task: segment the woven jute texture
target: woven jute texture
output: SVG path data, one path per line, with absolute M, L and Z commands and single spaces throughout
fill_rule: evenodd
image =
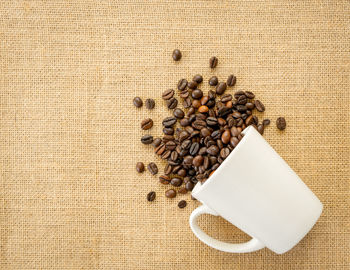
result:
M 348 1 L 92 1 L 85 0 L 66 1 L 2 1 L 0 5 L 0 142 L 1 155 L 0 220 L 0 269 L 245 269 L 350 269 L 349 194 L 350 100 L 349 93 L 350 6 Z M 190 79 L 197 73 L 204 75 L 205 82 L 201 88 L 206 92 L 210 89 L 206 81 L 214 74 L 224 81 L 233 72 L 237 77 L 237 85 L 228 93 L 241 89 L 253 91 L 266 107 L 266 112 L 258 115 L 273 120 L 264 135 L 267 140 L 323 202 L 324 210 L 319 221 L 305 238 L 288 253 L 277 255 L 267 249 L 248 254 L 228 254 L 211 249 L 195 238 L 188 225 L 189 214 L 201 203 L 191 200 L 188 193 L 171 200 L 164 197 L 165 186 L 159 185 L 157 177 L 146 172 L 140 175 L 135 170 L 136 161 L 156 162 L 162 173 L 164 165 L 153 153 L 152 148 L 140 143 L 140 136 L 148 133 L 158 137 L 161 133 L 161 119 L 171 114 L 160 97 L 165 88 L 175 88 L 180 77 Z M 215 238 L 238 243 L 250 238 L 232 225 L 217 217 L 205 216 L 199 220 L 203 229 Z M 131 104 L 134 96 L 156 99 L 156 108 L 151 111 L 144 107 L 137 109 Z M 156 125 L 148 132 L 140 130 L 140 121 L 147 117 L 153 118 Z M 287 129 L 282 132 L 276 129 L 275 121 L 279 115 L 287 119 Z M 170 55 L 174 48 L 180 48 L 184 55 L 180 62 L 174 62 Z M 220 62 L 215 70 L 209 70 L 208 59 L 215 54 Z M 151 189 L 157 193 L 156 201 L 148 203 L 145 196 Z M 177 202 L 184 198 L 189 202 L 186 208 L 178 209 Z

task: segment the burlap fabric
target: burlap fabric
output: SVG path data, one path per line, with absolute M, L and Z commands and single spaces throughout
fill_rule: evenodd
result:
M 0 126 L 1 165 L 0 214 L 0 265 L 2 269 L 266 269 L 349 269 L 349 101 L 349 1 L 235 1 L 80 1 L 0 1 Z M 205 81 L 214 73 L 222 80 L 232 73 L 238 77 L 237 89 L 251 90 L 263 101 L 267 109 L 263 116 L 272 119 L 272 123 L 265 133 L 265 137 L 324 203 L 323 215 L 311 232 L 297 247 L 283 255 L 277 255 L 266 249 L 250 254 L 226 254 L 207 247 L 194 237 L 188 225 L 189 213 L 200 204 L 190 200 L 188 194 L 170 200 L 163 197 L 165 187 L 158 184 L 158 180 L 147 172 L 139 176 L 135 171 L 135 163 L 155 161 L 162 171 L 164 165 L 153 153 L 152 149 L 140 143 L 140 120 L 150 116 L 156 121 L 150 135 L 161 134 L 161 119 L 169 114 L 160 97 L 163 90 L 175 86 L 180 78 L 189 78 L 198 73 L 203 74 Z M 222 240 L 240 242 L 250 238 L 218 217 L 201 217 L 201 224 L 208 233 Z M 132 107 L 133 96 L 156 99 L 156 108 L 151 111 Z M 275 119 L 282 115 L 287 119 L 287 129 L 282 133 L 275 128 Z M 183 59 L 175 64 L 170 57 L 173 48 L 182 49 Z M 219 65 L 213 72 L 208 67 L 208 58 L 214 55 L 219 58 Z M 146 202 L 146 195 L 151 189 L 158 193 L 154 203 Z M 189 200 L 189 206 L 181 210 L 176 207 L 181 197 Z M 201 89 L 209 91 L 206 82 Z

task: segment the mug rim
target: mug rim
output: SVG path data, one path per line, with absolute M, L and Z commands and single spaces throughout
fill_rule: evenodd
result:
M 243 133 L 244 134 L 243 138 L 241 140 L 238 144 L 232 151 L 229 155 L 218 168 L 214 172 L 203 184 L 200 182 L 198 182 L 193 190 L 192 194 L 195 198 L 196 193 L 197 193 L 207 185 L 211 182 L 212 182 L 215 177 L 218 174 L 220 174 L 220 171 L 224 169 L 225 166 L 233 156 L 237 153 L 238 149 L 242 148 L 243 146 L 243 144 L 245 144 L 251 132 L 254 128 L 253 126 L 249 126 L 240 133 Z M 200 185 L 197 184 L 201 183 L 200 184 Z M 199 186 L 198 187 L 198 188 L 195 187 Z

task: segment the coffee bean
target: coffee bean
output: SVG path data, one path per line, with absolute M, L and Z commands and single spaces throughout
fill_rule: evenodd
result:
M 164 100 L 168 100 L 172 98 L 174 95 L 174 90 L 172 89 L 168 89 L 162 93 L 162 97 Z
M 188 89 L 184 89 L 186 90 L 181 91 L 179 95 L 180 95 L 180 97 L 184 99 L 188 98 L 190 93 Z
M 148 164 L 147 168 L 152 175 L 154 175 L 158 173 L 158 168 L 156 164 L 152 162 Z
M 217 66 L 218 62 L 218 58 L 214 56 L 210 58 L 209 61 L 209 67 L 211 68 L 215 68 Z
M 165 149 L 167 150 L 171 150 L 171 151 L 175 149 L 177 145 L 176 144 L 175 142 L 171 140 L 171 141 L 166 142 L 165 145 Z
M 246 105 L 247 109 L 251 110 L 255 108 L 255 107 L 254 103 L 248 102 L 244 105 Z
M 135 97 L 133 100 L 133 102 L 134 106 L 138 108 L 142 107 L 143 103 L 141 98 L 139 97 Z
M 159 182 L 162 184 L 166 185 L 170 183 L 171 179 L 166 175 L 163 175 L 159 177 Z
M 177 108 L 173 111 L 173 115 L 178 119 L 180 119 L 184 118 L 184 111 L 178 108 Z
M 176 196 L 176 191 L 174 189 L 170 189 L 165 192 L 165 196 L 168 198 L 175 198 Z
M 209 126 L 214 126 L 218 124 L 218 122 L 217 118 L 213 117 L 208 117 L 206 120 L 206 124 Z
M 137 172 L 140 173 L 144 172 L 144 164 L 141 162 L 137 162 L 136 167 Z
M 241 95 L 245 95 L 245 92 L 240 90 L 241 91 L 236 91 L 234 94 L 234 96 L 237 100 Z
M 263 135 L 264 129 L 264 125 L 263 124 L 259 124 L 257 128 L 258 132 L 262 135 Z
M 211 131 L 207 128 L 202 128 L 200 131 L 201 136 L 205 138 L 206 137 L 211 135 Z
M 214 145 L 212 145 L 206 149 L 206 151 L 209 155 L 216 156 L 219 152 L 219 150 L 218 146 Z
M 198 83 L 196 84 L 198 84 L 202 83 L 203 79 L 202 75 L 197 74 L 197 75 L 194 76 L 192 80 L 196 82 Z
M 264 119 L 263 121 L 263 125 L 266 126 L 268 126 L 270 124 L 270 120 L 268 119 Z
M 190 155 L 194 156 L 198 153 L 200 146 L 198 142 L 195 142 L 190 146 L 189 151 Z
M 224 144 L 228 144 L 230 140 L 231 136 L 230 132 L 229 130 L 225 130 L 222 134 L 221 136 L 221 140 Z
M 184 200 L 182 200 L 178 203 L 178 207 L 181 208 L 185 208 L 187 204 L 188 203 Z
M 216 130 L 212 132 L 211 137 L 215 140 L 219 139 L 221 136 L 221 131 L 220 130 Z
M 172 177 L 170 184 L 177 187 L 181 186 L 183 181 L 181 178 L 175 178 L 177 177 L 173 178 Z
M 223 96 L 222 94 L 221 101 L 221 102 L 225 103 L 232 100 L 232 95 L 230 94 L 224 94 Z
M 187 85 L 189 89 L 193 89 L 193 90 L 197 88 L 198 85 L 196 81 L 192 81 L 187 83 L 189 84 Z
M 218 83 L 218 78 L 216 76 L 212 76 L 209 80 L 209 85 L 212 86 L 216 86 Z
M 155 106 L 155 101 L 152 99 L 146 99 L 145 104 L 147 109 L 153 109 Z
M 278 119 L 277 117 L 276 124 L 278 129 L 280 130 L 284 130 L 286 127 L 286 121 L 284 117 L 279 117 Z
M 174 61 L 179 61 L 181 59 L 182 55 L 181 51 L 177 49 L 175 49 L 172 54 L 172 57 Z
M 226 83 L 222 82 L 218 84 L 216 88 L 216 94 L 221 95 L 224 93 L 227 88 L 227 87 Z
M 258 125 L 259 121 L 257 116 L 253 116 L 254 124 L 257 125 Z
M 188 118 L 184 118 L 180 120 L 180 125 L 184 127 L 188 126 L 190 123 Z
M 209 108 L 207 106 L 203 105 L 198 108 L 198 112 L 203 113 L 205 113 L 209 111 Z
M 233 148 L 236 147 L 239 142 L 238 138 L 236 137 L 231 137 L 230 142 L 230 144 Z
M 155 149 L 155 153 L 158 155 L 162 155 L 164 153 L 165 149 L 165 145 L 166 144 L 162 143 L 157 147 Z
M 182 142 L 190 137 L 190 133 L 189 133 L 186 131 L 182 131 L 182 133 L 181 131 L 179 135 L 178 138 L 179 136 L 179 141 Z
M 153 120 L 151 118 L 148 118 L 144 119 L 141 123 L 141 127 L 143 130 L 147 130 L 151 128 L 152 128 L 153 124 Z
M 245 112 L 247 109 L 248 108 L 244 105 L 238 105 L 236 106 L 238 111 L 241 112 Z
M 244 105 L 247 103 L 247 97 L 245 95 L 241 95 L 241 97 L 240 95 L 237 101 L 237 104 Z
M 174 141 L 175 139 L 176 138 L 172 135 L 164 135 L 162 141 L 165 143 L 170 141 Z
M 192 102 L 190 98 L 189 97 L 185 99 L 184 99 L 183 103 L 183 107 L 186 109 L 191 107 Z
M 196 89 L 192 91 L 192 98 L 197 99 L 201 99 L 203 95 L 203 93 L 200 89 Z
M 259 100 L 255 100 L 255 103 L 254 101 L 256 109 L 260 112 L 264 112 L 265 111 L 265 107 L 261 101 Z
M 186 188 L 185 187 L 181 187 L 178 191 L 178 193 L 182 194 L 186 194 L 188 192 Z
M 183 165 L 188 166 L 192 165 L 193 159 L 193 157 L 188 155 L 189 156 L 185 156 L 183 161 Z
M 166 117 L 162 122 L 163 126 L 166 127 L 172 127 L 177 121 L 175 117 Z
M 227 85 L 230 86 L 234 86 L 236 83 L 236 77 L 234 75 L 230 75 L 227 80 Z
M 245 96 L 249 99 L 254 99 L 255 97 L 254 93 L 253 93 L 250 91 L 245 91 Z
M 188 181 L 185 185 L 186 190 L 188 191 L 192 191 L 194 187 L 194 184 L 193 183 L 189 181 L 189 183 Z
M 223 159 L 227 158 L 230 153 L 230 150 L 228 148 L 224 148 L 222 149 L 221 149 L 220 153 L 220 157 Z
M 147 196 L 147 200 L 150 202 L 155 200 L 156 194 L 154 191 L 152 191 L 148 193 Z
M 177 99 L 173 97 L 166 101 L 168 109 L 175 109 L 177 107 L 178 103 Z
M 182 91 L 187 87 L 188 81 L 186 79 L 183 79 L 179 80 L 179 81 L 177 86 L 178 90 Z
M 186 150 L 190 148 L 191 146 L 191 140 L 187 139 L 185 140 L 181 143 L 181 148 Z
M 192 123 L 192 127 L 198 130 L 199 130 L 206 127 L 206 122 L 203 120 L 197 120 Z
M 153 136 L 149 135 L 145 135 L 141 138 L 141 142 L 144 144 L 151 144 L 153 141 Z
M 165 152 L 163 152 L 163 154 L 161 156 L 162 159 L 165 160 L 169 158 L 171 154 L 171 151 L 169 150 L 165 150 Z
M 174 129 L 170 127 L 171 128 L 163 128 L 163 133 L 166 135 L 173 135 L 174 133 Z
M 202 165 L 202 164 L 204 160 L 203 156 L 199 155 L 195 156 L 197 157 L 194 157 L 193 161 L 193 165 L 197 167 Z
M 250 115 L 250 116 L 246 118 L 245 123 L 247 126 L 253 124 L 254 122 L 253 115 Z
M 171 165 L 167 164 L 164 169 L 164 174 L 167 175 L 171 174 L 172 173 L 173 167 Z
M 176 173 L 181 177 L 185 177 L 187 175 L 187 171 L 185 169 L 181 169 Z

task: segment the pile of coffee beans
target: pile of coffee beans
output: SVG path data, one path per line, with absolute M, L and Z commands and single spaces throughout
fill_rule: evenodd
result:
M 270 119 L 259 120 L 253 111 L 265 112 L 265 106 L 260 100 L 256 99 L 254 93 L 247 91 L 229 91 L 236 83 L 236 78 L 233 74 L 229 75 L 226 81 L 219 81 L 218 77 L 212 76 L 208 81 L 208 87 L 212 89 L 205 93 L 200 89 L 204 80 L 201 75 L 197 74 L 189 81 L 185 78 L 178 80 L 177 91 L 184 109 L 178 107 L 180 103 L 176 97 L 174 89 L 166 89 L 161 96 L 168 109 L 172 110 L 172 115 L 164 118 L 162 122 L 163 130 L 163 136 L 155 139 L 150 135 L 145 135 L 140 139 L 143 144 L 153 145 L 155 154 L 167 162 L 163 173 L 159 178 L 159 182 L 164 185 L 169 185 L 173 187 L 165 191 L 166 198 L 175 198 L 179 194 L 190 192 L 198 181 L 205 182 L 229 155 L 243 137 L 242 130 L 251 125 L 257 129 L 260 134 L 264 134 L 264 130 L 270 123 Z M 153 127 L 153 119 L 147 118 L 141 122 L 141 129 L 147 130 Z M 158 166 L 152 162 L 147 165 L 147 168 L 152 175 L 158 174 Z M 276 123 L 278 129 L 283 130 L 286 126 L 285 118 L 279 117 Z M 209 59 L 209 68 L 214 69 L 218 64 L 218 59 L 214 56 Z M 178 50 L 173 50 L 173 59 L 178 62 L 183 54 Z M 133 100 L 135 107 L 142 107 L 142 100 L 138 97 Z M 154 108 L 154 100 L 149 99 L 145 102 L 148 109 Z M 139 162 L 136 166 L 138 172 L 144 172 L 144 164 Z M 147 201 L 153 201 L 156 194 L 152 191 L 147 196 Z M 184 208 L 188 203 L 182 199 L 178 204 L 178 208 Z

